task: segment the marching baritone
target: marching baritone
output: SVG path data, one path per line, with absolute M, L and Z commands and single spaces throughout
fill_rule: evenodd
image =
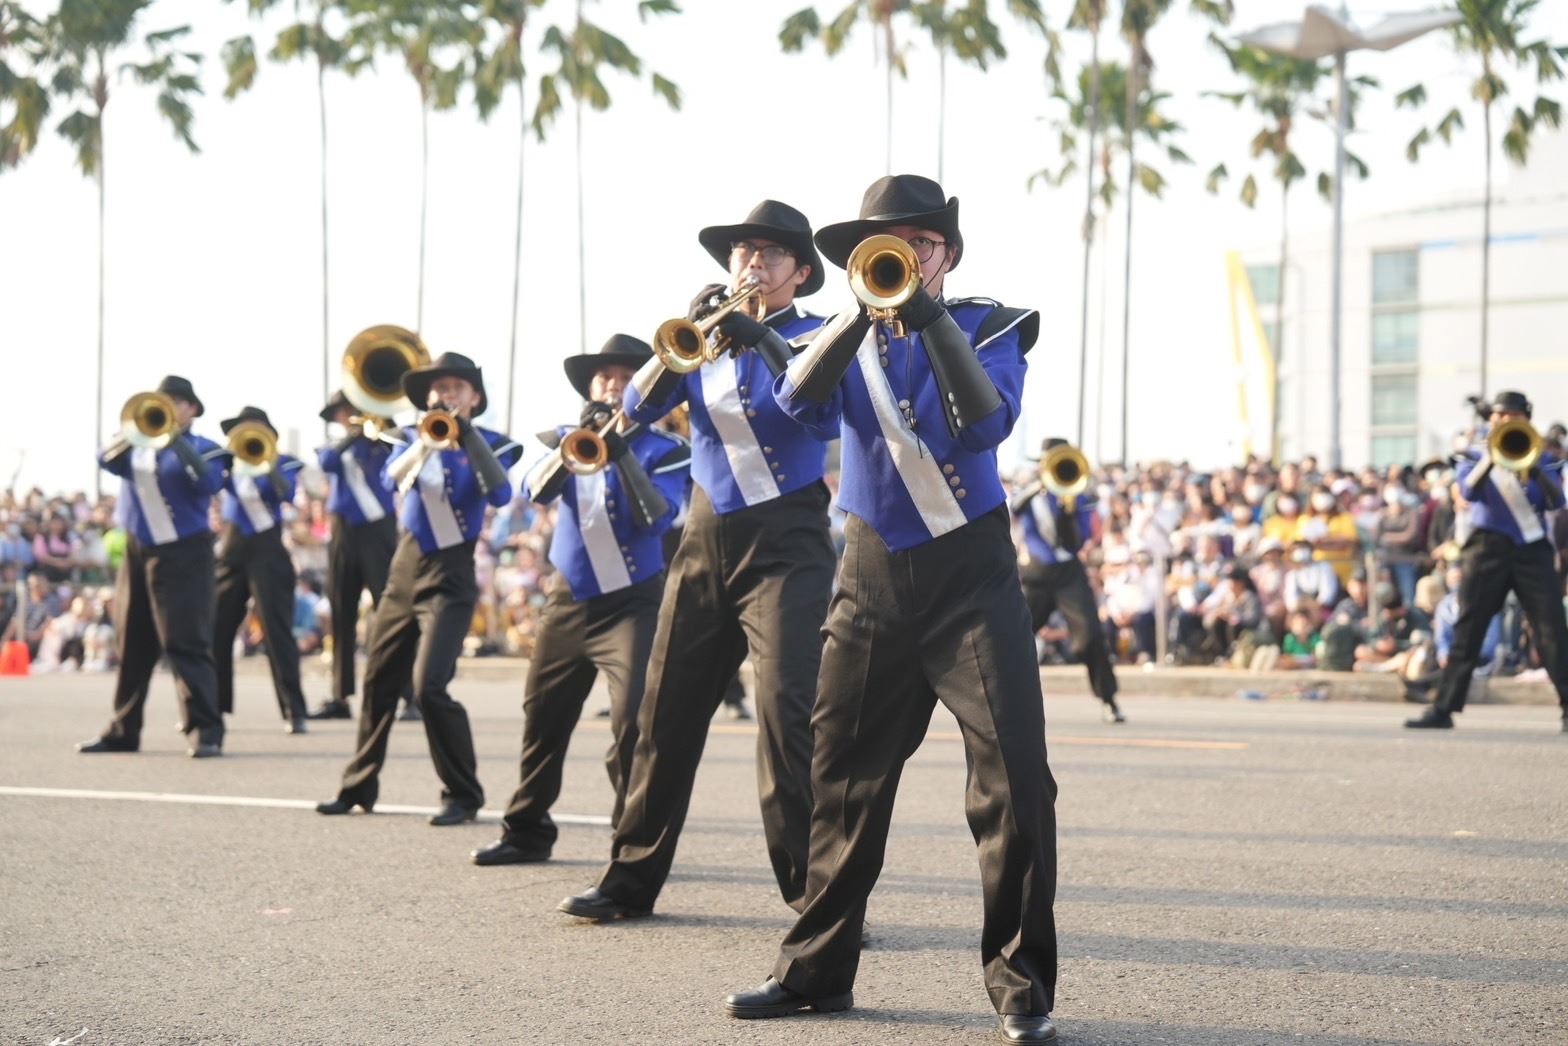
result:
M 77 745 L 82 753 L 138 751 L 149 682 L 159 659 L 166 656 L 174 676 L 190 757 L 221 756 L 224 728 L 218 704 L 216 673 L 211 650 L 214 598 L 214 552 L 208 517 L 211 498 L 223 485 L 222 467 L 212 459 L 223 453 L 218 444 L 189 432 L 190 423 L 205 412 L 188 379 L 171 375 L 162 379 L 155 392 L 133 396 L 122 412 L 123 436 L 99 455 L 100 467 L 123 480 L 116 506 L 116 521 L 126 534 L 125 554 L 118 571 L 114 602 L 115 632 L 120 660 L 111 721 L 100 737 Z
M 578 354 L 563 361 L 568 380 L 585 401 L 579 424 L 540 433 L 550 451 L 524 476 L 523 493 L 537 504 L 560 503 L 548 558 L 559 573 L 539 621 L 526 684 L 519 784 L 507 808 L 500 840 L 471 854 L 474 864 L 496 865 L 548 860 L 559 832 L 548 813 L 559 795 L 568 745 L 596 678 L 602 674 L 608 683 L 612 739 L 605 761 L 614 796 L 611 825 L 619 821 L 637 737 L 636 720 L 664 582 L 662 535 L 669 528 L 689 480 L 690 451 L 685 439 L 625 418 L 619 407 L 625 389 L 638 368 L 654 356 L 650 347 L 634 337 L 618 333 L 596 353 Z

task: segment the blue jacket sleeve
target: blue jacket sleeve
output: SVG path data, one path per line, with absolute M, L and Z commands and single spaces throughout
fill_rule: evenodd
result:
M 224 488 L 227 477 L 227 470 L 221 462 L 216 460 L 209 460 L 207 468 L 196 486 L 199 491 L 210 496 L 215 495 Z M 197 436 L 187 435 L 187 439 L 192 443 L 198 454 L 206 458 L 214 452 L 224 449 L 212 440 Z M 228 460 L 225 456 L 224 461 Z
M 790 371 L 786 370 L 775 379 L 772 388 L 772 395 L 779 408 L 816 438 L 824 442 L 838 438 L 840 434 L 844 399 L 844 390 L 842 381 L 835 387 L 829 400 L 824 403 L 817 403 L 803 396 L 796 396 L 796 386 L 792 380 Z
M 98 463 L 100 468 L 114 475 L 124 478 L 129 478 L 131 471 L 131 459 L 132 451 L 127 451 L 119 454 L 112 460 L 107 459 L 105 453 L 101 452 L 98 456 Z
M 279 502 L 286 503 L 291 503 L 296 496 L 298 477 L 301 465 L 298 459 L 285 455 L 280 455 L 277 463 L 277 467 L 283 490 Z
M 642 530 L 660 536 L 669 529 L 679 511 L 685 496 L 690 474 L 690 449 L 684 444 L 668 450 L 646 466 L 646 470 L 659 492 L 665 499 L 667 510 Z
M 327 474 L 341 474 L 341 455 L 335 445 L 330 444 L 317 449 L 317 456 L 318 466 Z
M 670 396 L 662 402 L 643 401 L 634 383 L 628 385 L 623 395 L 623 408 L 631 419 L 643 424 L 650 424 L 662 418 L 689 398 L 689 383 L 697 377 L 694 373 L 686 376 L 676 384 Z
M 1002 401 L 991 413 L 963 427 L 958 433 L 958 441 L 966 450 L 977 453 L 994 449 L 1002 443 L 1011 432 L 1019 417 L 1022 391 L 1028 365 L 1021 350 L 1017 330 L 1010 330 L 991 341 L 978 353 L 979 361 L 997 389 Z
M 503 470 L 509 472 L 518 462 L 522 453 L 522 447 L 505 435 L 494 433 L 487 433 L 487 440 L 492 448 L 497 451 L 497 458 Z M 499 483 L 486 496 L 486 500 L 492 507 L 503 508 L 511 502 L 513 495 L 511 482 Z

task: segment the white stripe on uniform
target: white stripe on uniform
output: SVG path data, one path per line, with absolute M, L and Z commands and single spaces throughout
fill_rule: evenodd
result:
M 1512 515 L 1526 544 L 1546 537 L 1538 516 L 1516 474 L 1509 470 L 1493 466 L 1488 476 Z
M 932 453 L 906 425 L 902 414 L 898 408 L 883 368 L 879 365 L 876 338 L 877 325 L 872 324 L 857 353 L 857 361 L 885 442 L 895 467 L 933 539 L 967 524 L 967 520 Z
M 340 458 L 343 479 L 366 522 L 376 522 L 385 517 L 385 511 L 375 494 L 370 488 L 364 472 L 356 458 L 349 452 L 345 451 Z
M 764 454 L 742 406 L 736 374 L 742 360 L 730 361 L 721 360 L 700 370 L 704 405 L 722 441 L 734 480 L 748 506 L 777 498 L 780 492 Z M 764 394 L 771 394 L 771 390 L 763 390 Z
M 632 582 L 619 548 L 619 542 L 614 532 L 611 518 L 605 503 L 606 483 L 604 469 L 591 474 L 575 476 L 576 505 L 582 542 L 587 553 L 601 593 L 608 593 L 628 587 Z
M 234 475 L 233 485 L 237 500 L 255 532 L 259 533 L 270 529 L 274 524 L 272 513 L 263 500 L 254 479 L 246 475 Z
M 418 487 L 422 504 L 438 548 L 443 549 L 462 544 L 465 540 L 452 508 L 446 496 L 444 468 L 440 451 L 434 451 L 427 455 L 418 475 Z
M 132 450 L 132 468 L 133 484 L 141 512 L 155 544 L 164 544 L 178 540 L 178 533 L 157 478 L 157 459 L 159 450 L 148 447 L 139 447 Z

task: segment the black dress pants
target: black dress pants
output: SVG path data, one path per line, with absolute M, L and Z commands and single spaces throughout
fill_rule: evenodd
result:
M 866 902 L 882 867 L 895 796 L 904 763 L 921 744 L 937 700 L 958 720 L 968 760 L 965 812 L 978 847 L 983 896 L 981 955 L 987 991 L 998 1014 L 1047 1014 L 1054 1006 L 1057 948 L 1053 906 L 1056 881 L 1055 783 L 1047 762 L 1041 692 L 1027 607 L 1022 594 L 1005 506 L 913 549 L 893 554 L 867 524 L 851 515 L 846 526 L 847 544 L 825 630 L 818 698 L 812 719 L 815 746 L 811 779 L 815 795 L 807 905 L 782 945 L 773 976 L 788 988 L 812 996 L 848 992 L 856 976 Z
M 664 580 L 662 573 L 624 589 L 579 601 L 574 599 L 564 581 L 557 581 L 540 620 L 526 685 L 519 783 L 502 822 L 504 839 L 529 851 L 549 851 L 559 833 L 548 813 L 560 793 L 568 745 L 595 680 L 602 673 L 606 678 L 610 699 L 612 739 L 604 760 L 614 795 L 612 826 L 619 823 L 637 739 L 636 717 L 642 700 L 647 666 L 655 632 Z
M 333 650 L 333 701 L 344 701 L 355 693 L 357 631 L 362 593 L 368 589 L 374 606 L 379 606 L 398 539 L 396 519 L 389 515 L 376 522 L 352 527 L 340 516 L 334 516 L 329 544 L 326 592 L 331 610 Z
M 704 491 L 696 487 L 681 546 L 669 567 L 638 722 L 638 736 L 625 803 L 612 844 L 612 860 L 598 884 L 602 892 L 629 905 L 651 909 L 668 876 L 685 818 L 710 722 L 748 650 L 756 672 L 757 770 L 763 829 L 770 861 L 784 901 L 797 908 L 803 903 L 811 810 L 811 715 L 834 560 L 827 519 L 828 493 L 820 483 L 723 516 L 716 515 Z
M 161 656 L 167 656 L 174 677 L 183 720 L 191 743 L 221 743 L 224 729 L 217 698 L 217 681 L 211 648 L 214 596 L 214 556 L 211 535 L 204 532 L 164 545 L 145 546 L 129 536 L 117 577 L 114 606 L 114 621 L 120 664 L 115 691 L 113 718 L 103 734 L 104 739 L 132 748 L 138 747 L 150 678 Z
M 1435 706 L 1438 711 L 1452 714 L 1463 711 L 1473 675 L 1478 666 L 1485 633 L 1492 618 L 1501 610 L 1510 590 L 1514 592 L 1533 632 L 1541 662 L 1556 689 L 1564 714 L 1568 716 L 1568 624 L 1550 543 L 1544 539 L 1518 546 L 1506 535 L 1479 528 L 1471 533 L 1461 552 L 1461 579 L 1458 593 L 1459 609 L 1447 664 L 1443 670 Z
M 216 603 L 212 649 L 217 675 L 219 707 L 225 715 L 233 712 L 233 645 L 236 634 L 246 618 L 248 605 L 253 599 L 265 638 L 265 647 L 280 713 L 285 721 L 305 717 L 307 711 L 301 686 L 298 648 L 293 633 L 296 573 L 277 526 L 249 536 L 231 524 L 224 532 L 216 560 Z
M 1060 610 L 1069 629 L 1071 655 L 1086 666 L 1092 692 L 1103 702 L 1114 703 L 1117 684 L 1104 631 L 1101 625 L 1093 591 L 1083 564 L 1076 559 L 1054 564 L 1030 564 L 1022 570 L 1023 589 L 1034 633 L 1043 627 L 1054 611 Z
M 478 776 L 472 733 L 466 710 L 447 692 L 472 621 L 477 596 L 473 541 L 424 555 L 412 535 L 404 533 L 396 549 L 382 601 L 373 618 L 364 683 L 364 697 L 358 723 L 358 747 L 343 774 L 339 798 L 351 802 L 374 803 L 400 696 L 412 676 L 416 701 L 421 711 L 432 760 L 443 785 L 442 799 L 477 811 L 485 800 Z

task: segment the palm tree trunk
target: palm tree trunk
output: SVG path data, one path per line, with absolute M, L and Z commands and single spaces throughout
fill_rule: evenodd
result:
M 98 281 L 95 418 L 93 429 L 95 436 L 95 450 L 103 444 L 102 424 L 103 410 L 105 320 L 105 199 L 105 173 L 104 104 L 100 101 L 97 108 L 97 129 L 98 237 Z M 95 469 L 95 498 L 102 496 L 102 469 Z M 104 55 L 100 50 L 98 54 L 98 81 L 103 79 Z
M 320 136 L 320 208 L 321 230 L 321 279 L 322 403 L 327 401 L 330 389 L 332 368 L 329 340 L 329 265 L 328 242 L 328 170 L 327 147 L 328 142 L 327 117 L 324 90 L 325 61 L 318 44 L 317 65 L 318 117 Z M 317 35 L 319 42 L 321 32 L 320 9 L 318 5 Z M 327 423 L 323 421 L 324 431 Z
M 582 103 L 579 97 L 575 102 L 575 164 L 577 220 L 579 297 L 579 353 L 587 353 L 586 330 L 586 274 L 585 251 L 584 190 L 582 152 Z
M 947 49 L 944 42 L 939 48 L 939 70 L 938 87 L 939 93 L 937 131 L 937 183 L 943 183 L 945 152 L 945 116 Z
M 1482 254 L 1480 353 L 1479 370 L 1480 387 L 1477 391 L 1483 396 L 1489 395 L 1488 374 L 1489 290 L 1490 264 L 1490 240 L 1492 197 L 1492 156 L 1490 102 L 1483 102 L 1483 114 L 1485 161 L 1485 184 L 1483 206 L 1483 231 Z
M 1127 150 L 1126 225 L 1124 253 L 1123 322 L 1121 389 L 1121 439 L 1120 446 L 1123 464 L 1130 465 L 1132 460 L 1128 446 L 1130 376 L 1129 372 L 1131 299 L 1130 288 L 1132 252 L 1134 198 L 1137 185 L 1137 167 L 1135 155 L 1139 93 L 1138 73 L 1140 68 L 1141 48 L 1134 44 L 1126 79 L 1126 104 Z
M 1080 357 L 1078 378 L 1077 447 L 1084 447 L 1086 406 L 1085 401 L 1087 358 L 1090 271 L 1094 226 L 1095 171 L 1097 164 L 1096 141 L 1099 128 L 1100 111 L 1099 23 L 1097 18 L 1091 26 L 1091 50 L 1089 100 L 1089 119 L 1086 173 L 1086 200 L 1082 231 L 1084 242 L 1081 308 Z M 1097 452 L 1103 450 L 1096 439 Z
M 529 123 L 525 100 L 525 77 L 520 72 L 517 83 L 520 115 L 518 152 L 517 191 L 515 218 L 514 269 L 511 304 L 511 322 L 509 348 L 506 408 L 507 432 L 512 431 L 514 426 L 513 402 L 520 299 L 520 278 L 522 263 L 525 146 Z
M 420 209 L 417 309 L 416 314 L 416 332 L 423 330 L 423 309 L 425 293 L 425 271 L 427 228 L 428 184 L 428 127 L 429 107 L 426 98 L 426 88 L 421 84 L 421 154 Z
M 885 173 L 890 175 L 892 171 L 894 67 L 894 42 L 891 15 L 886 15 L 884 25 L 884 57 L 886 65 L 885 100 Z
M 1270 404 L 1271 433 L 1270 444 L 1272 464 L 1277 467 L 1281 462 L 1280 372 L 1284 343 L 1285 291 L 1288 251 L 1288 203 L 1289 181 L 1283 181 L 1282 189 L 1280 252 L 1276 279 L 1275 326 L 1274 344 L 1270 347 L 1273 359 Z

